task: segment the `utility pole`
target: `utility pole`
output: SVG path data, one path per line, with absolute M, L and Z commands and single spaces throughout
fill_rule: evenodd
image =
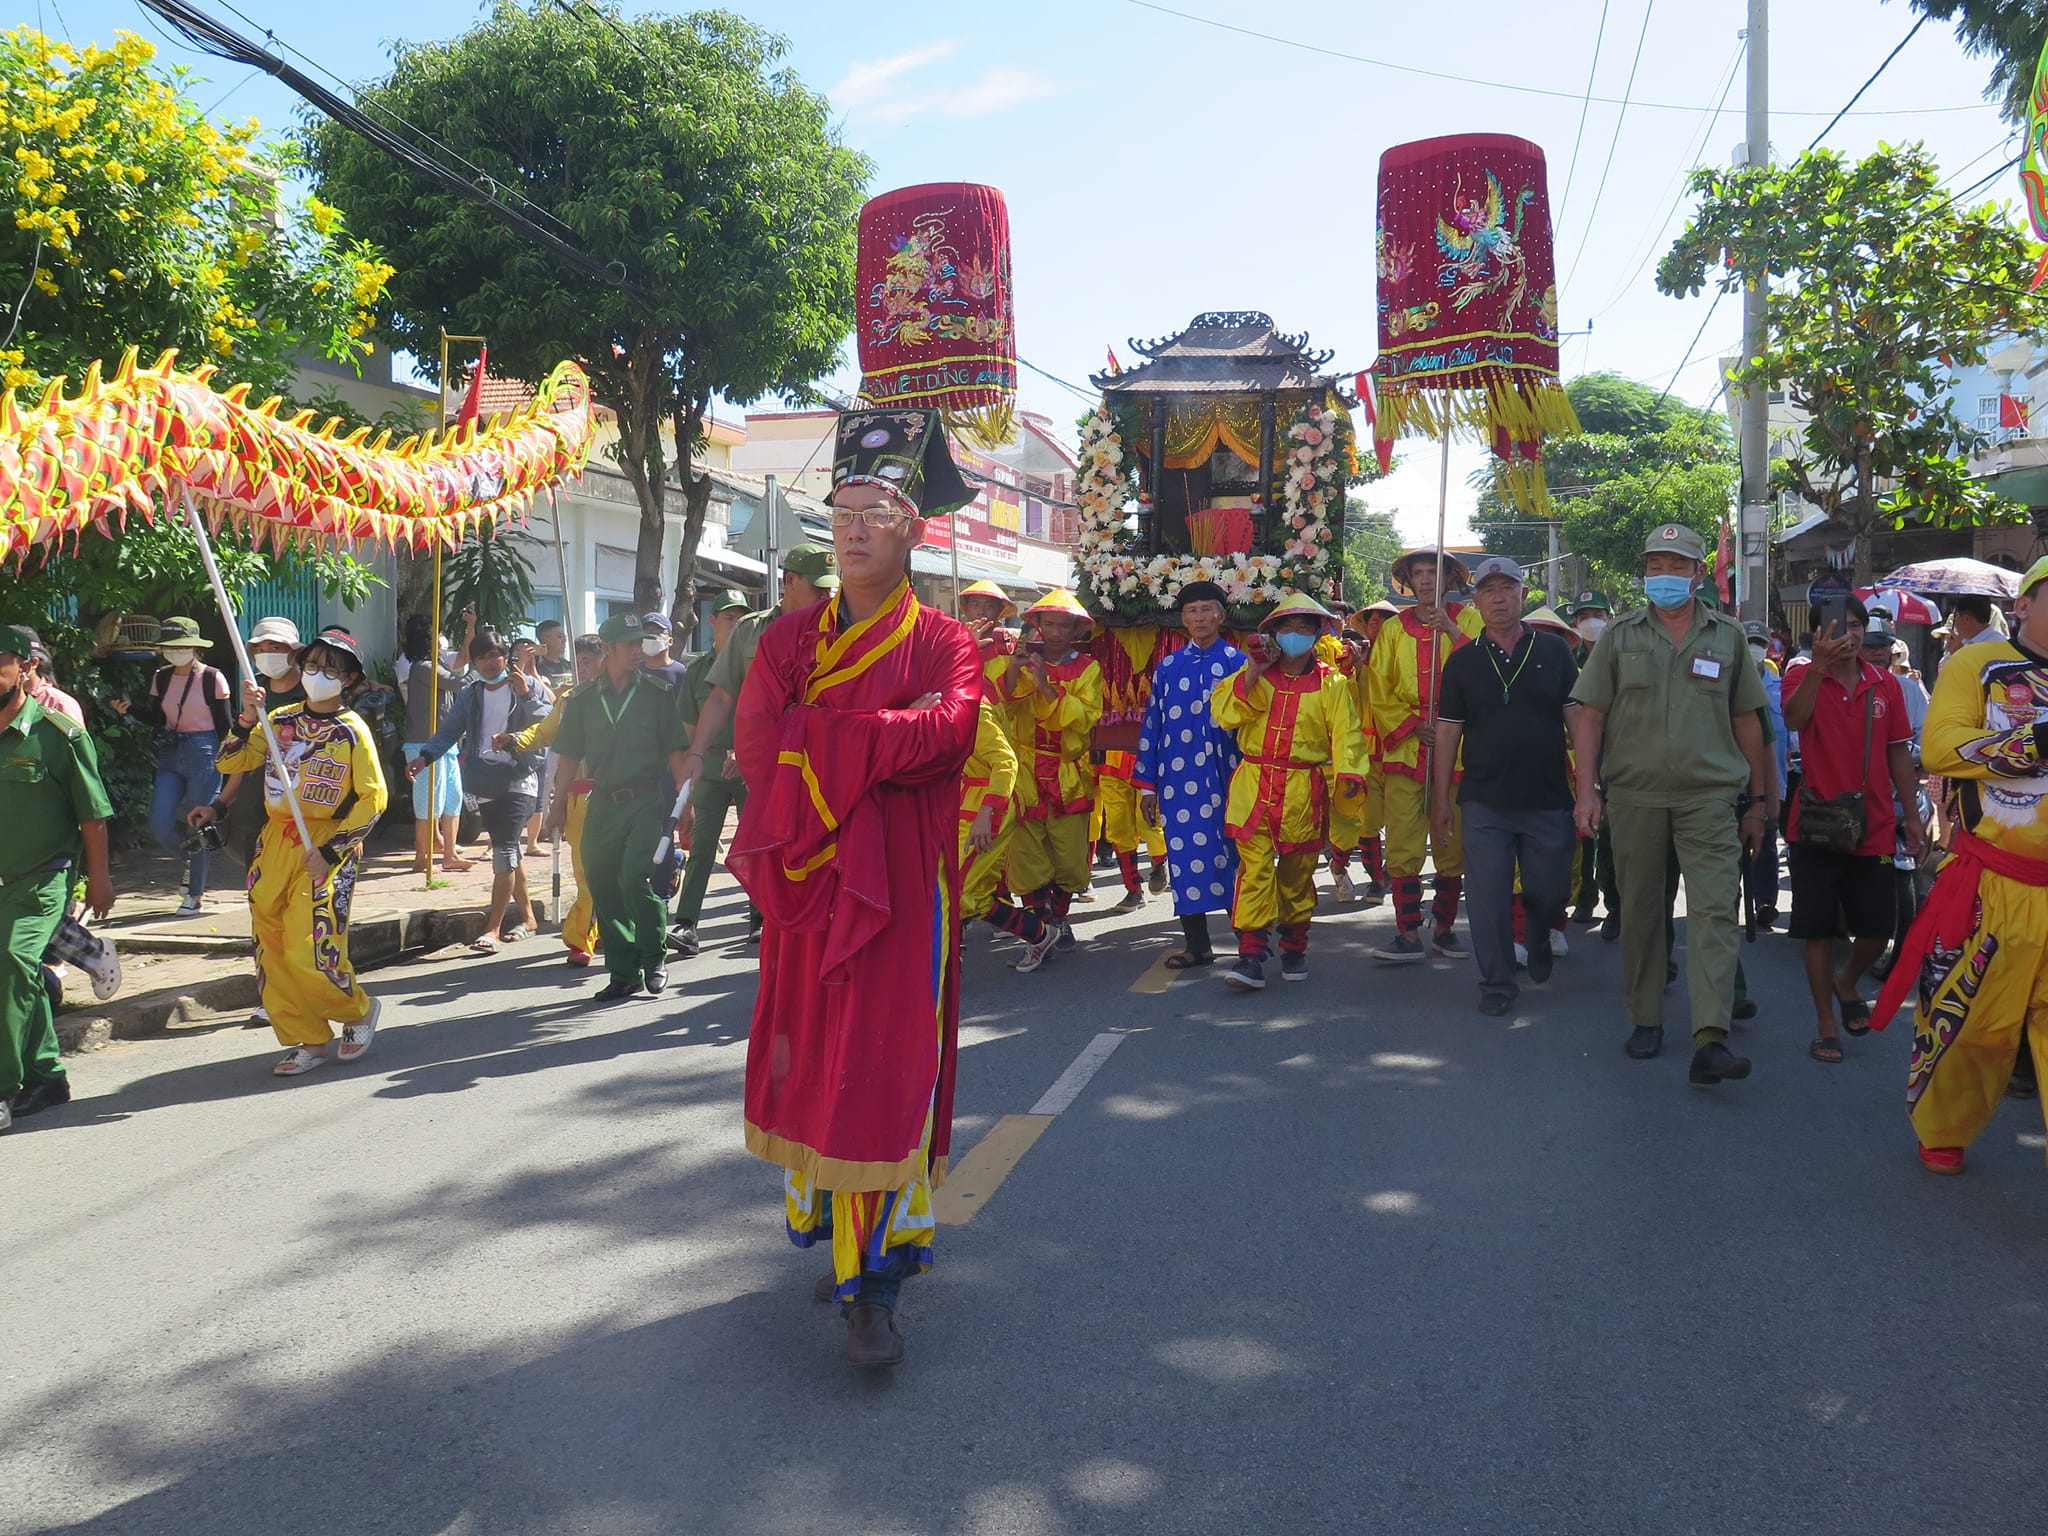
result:
M 1755 379 L 1743 390 L 1739 420 L 1741 506 L 1739 528 L 1740 613 L 1743 618 L 1768 621 L 1771 595 L 1768 583 L 1772 518 L 1769 500 L 1769 379 Z M 1746 134 L 1746 165 L 1756 169 L 1769 164 L 1768 83 L 1768 0 L 1748 0 Z M 1767 285 L 1762 278 L 1744 291 L 1742 350 L 1745 364 L 1753 366 L 1765 348 Z
M 766 537 L 764 547 L 765 562 L 768 568 L 766 576 L 766 608 L 777 607 L 780 595 L 780 500 L 776 475 L 767 473 L 764 477 L 763 511 L 766 521 Z

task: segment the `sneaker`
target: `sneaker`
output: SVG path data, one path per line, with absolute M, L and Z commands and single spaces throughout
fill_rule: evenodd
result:
M 573 968 L 585 968 L 591 965 L 593 957 L 589 951 L 576 948 L 570 948 L 565 957 L 565 963 Z
M 1570 950 L 1567 931 L 1561 927 L 1551 931 L 1549 949 L 1553 958 L 1565 958 L 1569 956 Z
M 1348 904 L 1357 900 L 1357 891 L 1347 870 L 1339 869 L 1333 871 L 1332 889 L 1337 902 Z
M 1281 956 L 1281 975 L 1283 980 L 1289 982 L 1298 982 L 1307 981 L 1309 972 L 1305 953 L 1286 953 Z
M 1364 899 L 1368 904 L 1376 905 L 1384 902 L 1391 893 L 1392 888 L 1389 882 L 1374 878 L 1369 880 L 1365 889 Z
M 201 914 L 203 910 L 202 901 L 198 897 L 187 895 L 176 910 L 177 917 L 189 917 Z
M 1091 887 L 1085 887 L 1073 893 L 1070 898 L 1072 903 L 1080 904 L 1093 903 L 1096 899 Z
M 1513 1006 L 1511 999 L 1495 994 L 1482 994 L 1477 1010 L 1484 1016 L 1493 1017 L 1505 1016 Z
M 1946 1176 L 1960 1175 L 1964 1171 L 1965 1153 L 1963 1148 L 1931 1148 L 1919 1143 L 1918 1155 L 1923 1166 L 1934 1173 Z
M 1012 969 L 1021 973 L 1033 972 L 1040 968 L 1056 947 L 1061 930 L 1059 925 L 1047 924 L 1041 938 L 1035 942 L 1027 942 L 1020 957 L 1012 962 Z
M 112 997 L 122 986 L 122 970 L 115 944 L 112 940 L 100 939 L 98 956 L 84 966 L 90 978 L 95 999 L 102 1000 Z
M 1652 1059 L 1661 1052 L 1663 1040 L 1663 1029 L 1657 1026 L 1635 1026 L 1624 1045 L 1625 1052 L 1631 1059 L 1644 1060 Z
M 1112 915 L 1132 913 L 1141 909 L 1146 905 L 1146 894 L 1142 886 L 1127 888 L 1127 893 L 1119 904 L 1111 909 Z
M 750 944 L 758 942 L 762 933 L 763 919 L 759 912 L 750 912 L 746 937 L 746 942 Z
M 1435 931 L 1431 941 L 1431 949 L 1438 955 L 1450 958 L 1463 958 L 1467 952 L 1453 929 L 1443 928 Z
M 1606 942 L 1613 942 L 1618 939 L 1620 930 L 1620 920 L 1617 913 L 1610 911 L 1602 919 L 1599 926 L 1599 937 Z
M 1418 936 L 1411 934 L 1397 934 L 1392 940 L 1375 947 L 1369 951 L 1370 956 L 1376 960 L 1387 963 L 1404 963 L 1424 960 L 1427 953 Z
M 1744 1079 L 1750 1075 L 1751 1065 L 1749 1059 L 1735 1056 L 1724 1043 L 1714 1041 L 1696 1049 L 1689 1072 L 1689 1081 L 1696 1085 L 1713 1085 L 1723 1081 Z
M 0 1133 L 4 1133 L 10 1129 L 12 1124 L 12 1115 L 9 1107 L 5 1099 L 0 1099 Z
M 67 1076 L 27 1083 L 14 1097 L 8 1106 L 14 1118 L 25 1118 L 46 1109 L 71 1102 L 72 1092 Z
M 1155 895 L 1163 895 L 1169 890 L 1169 868 L 1163 863 L 1154 863 L 1149 872 L 1148 885 L 1149 891 Z
M 650 995 L 657 995 L 665 989 L 669 981 L 666 966 L 658 964 L 645 970 L 642 978 L 645 991 Z
M 1227 987 L 1237 991 L 1251 991 L 1265 989 L 1266 983 L 1262 962 L 1248 958 L 1242 958 L 1224 977 Z
M 1528 951 L 1527 971 L 1532 981 L 1538 983 L 1547 982 L 1552 974 L 1552 964 L 1556 948 L 1557 935 L 1551 933 L 1546 944 L 1540 934 L 1538 942 Z
M 1077 942 L 1071 924 L 1062 923 L 1058 925 L 1058 936 L 1055 943 L 1056 949 L 1062 953 L 1071 953 L 1077 948 Z
M 694 925 L 678 923 L 670 929 L 666 941 L 668 950 L 677 957 L 686 959 L 696 957 L 700 950 L 700 944 Z
M 1526 946 L 1520 943 L 1516 943 L 1512 945 L 1513 953 L 1513 961 L 1516 969 L 1526 969 L 1529 961 L 1529 952 Z

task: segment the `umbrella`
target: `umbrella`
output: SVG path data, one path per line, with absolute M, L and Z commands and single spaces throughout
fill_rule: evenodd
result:
M 1870 612 L 1885 612 L 1897 623 L 1931 626 L 1941 623 L 1942 615 L 1932 603 L 1902 588 L 1879 586 L 1858 589 L 1856 594 Z
M 1879 580 L 1879 586 L 1902 588 L 1923 595 L 1974 595 L 2009 601 L 2018 596 L 2019 574 L 1987 562 L 1959 557 L 1903 565 Z

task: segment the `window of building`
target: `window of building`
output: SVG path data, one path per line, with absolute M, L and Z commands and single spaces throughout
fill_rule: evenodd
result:
M 1999 411 L 2000 396 L 1996 394 L 1977 396 L 1976 423 L 1977 430 L 1986 434 L 1996 432 L 2000 426 Z

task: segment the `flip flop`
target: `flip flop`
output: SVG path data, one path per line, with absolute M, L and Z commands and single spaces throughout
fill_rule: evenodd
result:
M 1809 1055 L 1814 1061 L 1824 1064 L 1841 1064 L 1846 1059 L 1839 1041 L 1823 1038 L 1818 1038 L 1809 1045 Z
M 1184 950 L 1167 955 L 1163 963 L 1166 969 L 1175 971 L 1206 966 L 1214 964 L 1216 959 L 1214 953 L 1200 953 Z
M 497 939 L 488 934 L 484 934 L 471 943 L 468 947 L 471 952 L 476 954 L 487 955 L 495 954 L 499 947 Z
M 354 1061 L 364 1055 L 372 1044 L 381 1012 L 381 1003 L 372 997 L 369 1012 L 358 1022 L 343 1026 L 335 1053 L 342 1062 Z
M 1846 999 L 1837 997 L 1837 1002 L 1843 1030 L 1851 1036 L 1860 1037 L 1870 1033 L 1871 1004 L 1858 999 Z
M 302 1075 L 326 1064 L 328 1053 L 316 1053 L 300 1046 L 277 1062 L 273 1068 L 273 1074 L 282 1077 Z

